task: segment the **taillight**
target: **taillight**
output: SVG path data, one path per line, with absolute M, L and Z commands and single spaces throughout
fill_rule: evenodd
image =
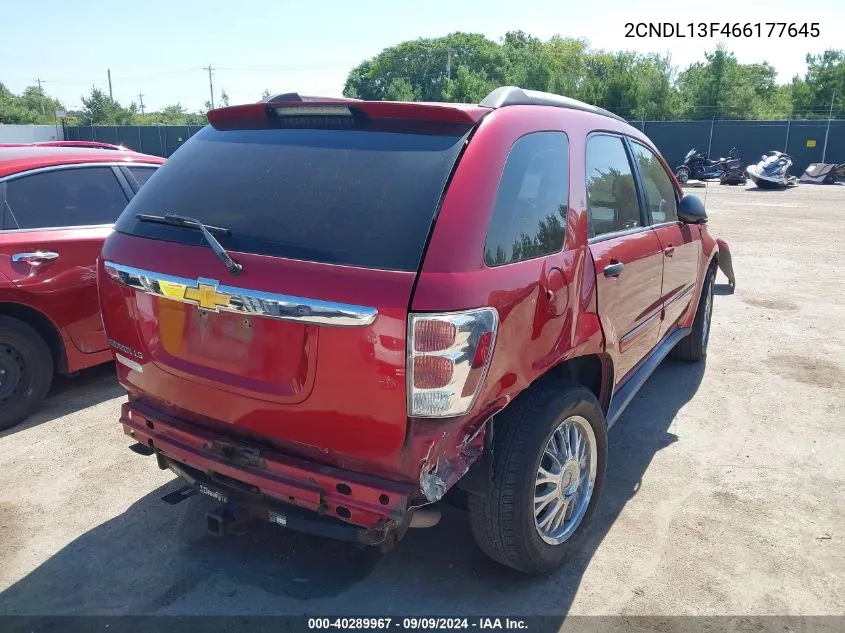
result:
M 497 312 L 490 308 L 482 308 L 462 312 L 431 314 L 409 314 L 408 361 L 407 374 L 409 415 L 415 417 L 447 417 L 461 415 L 467 412 L 474 402 L 490 363 L 492 355 L 498 321 Z

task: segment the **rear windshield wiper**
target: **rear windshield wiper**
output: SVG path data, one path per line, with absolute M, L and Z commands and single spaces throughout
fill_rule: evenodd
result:
M 237 276 L 242 272 L 242 265 L 234 261 L 215 237 L 213 233 L 224 236 L 231 236 L 231 231 L 225 228 L 205 225 L 196 219 L 171 213 L 167 213 L 162 216 L 146 214 L 137 214 L 136 218 L 140 221 L 167 224 L 200 230 L 204 238 L 215 254 L 221 260 L 232 275 Z

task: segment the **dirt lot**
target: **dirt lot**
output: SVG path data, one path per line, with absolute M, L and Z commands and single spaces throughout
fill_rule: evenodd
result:
M 465 517 L 457 510 L 447 511 L 439 527 L 412 532 L 397 550 L 383 557 L 376 551 L 300 535 L 268 526 L 241 538 L 216 539 L 204 534 L 203 515 L 214 503 L 196 496 L 174 506 L 160 500 L 179 486 L 170 474 L 157 470 L 153 459 L 131 453 L 116 421 L 122 396 L 109 368 L 95 370 L 75 380 L 61 380 L 45 408 L 25 425 L 0 435 L 0 613 L 39 614 L 352 613 L 517 614 L 844 614 L 845 610 L 845 358 L 845 264 L 845 187 L 801 187 L 781 193 L 712 186 L 706 194 L 713 232 L 731 243 L 738 283 L 734 296 L 718 286 L 707 367 L 665 362 L 611 432 L 610 467 L 606 493 L 585 552 L 565 569 L 545 578 L 524 578 L 490 564 L 474 545 Z

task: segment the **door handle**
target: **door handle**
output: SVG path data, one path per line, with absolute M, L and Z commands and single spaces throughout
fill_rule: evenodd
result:
M 50 261 L 56 260 L 59 256 L 59 254 L 55 252 L 43 251 L 39 251 L 35 252 L 28 252 L 16 253 L 11 256 L 12 263 L 20 263 L 22 262 L 31 265 L 38 265 Z
M 663 251 L 665 256 L 672 258 L 675 253 L 675 246 L 671 244 L 669 244 Z
M 615 262 L 603 268 L 604 276 L 610 278 L 617 278 L 622 272 L 624 268 L 624 264 L 621 262 Z

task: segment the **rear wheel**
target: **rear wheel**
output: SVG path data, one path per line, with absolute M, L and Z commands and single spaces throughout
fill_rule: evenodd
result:
M 690 170 L 685 166 L 681 166 L 676 169 L 675 175 L 677 179 L 680 184 L 684 184 L 689 181 L 690 174 Z
M 53 377 L 53 361 L 51 353 L 43 338 L 29 325 L 12 317 L 0 316 L 0 430 L 11 428 L 25 419 L 39 406 L 48 393 Z
M 696 362 L 706 360 L 713 305 L 713 281 L 716 270 L 711 265 L 706 274 L 698 307 L 691 332 L 679 342 L 671 352 L 671 357 L 679 360 Z
M 607 439 L 604 415 L 594 395 L 583 386 L 567 382 L 558 389 L 536 388 L 524 394 L 496 418 L 493 451 L 493 479 L 490 492 L 483 496 L 469 494 L 468 507 L 473 534 L 482 550 L 499 563 L 527 573 L 542 573 L 560 566 L 579 545 L 596 508 L 602 490 L 607 464 Z

